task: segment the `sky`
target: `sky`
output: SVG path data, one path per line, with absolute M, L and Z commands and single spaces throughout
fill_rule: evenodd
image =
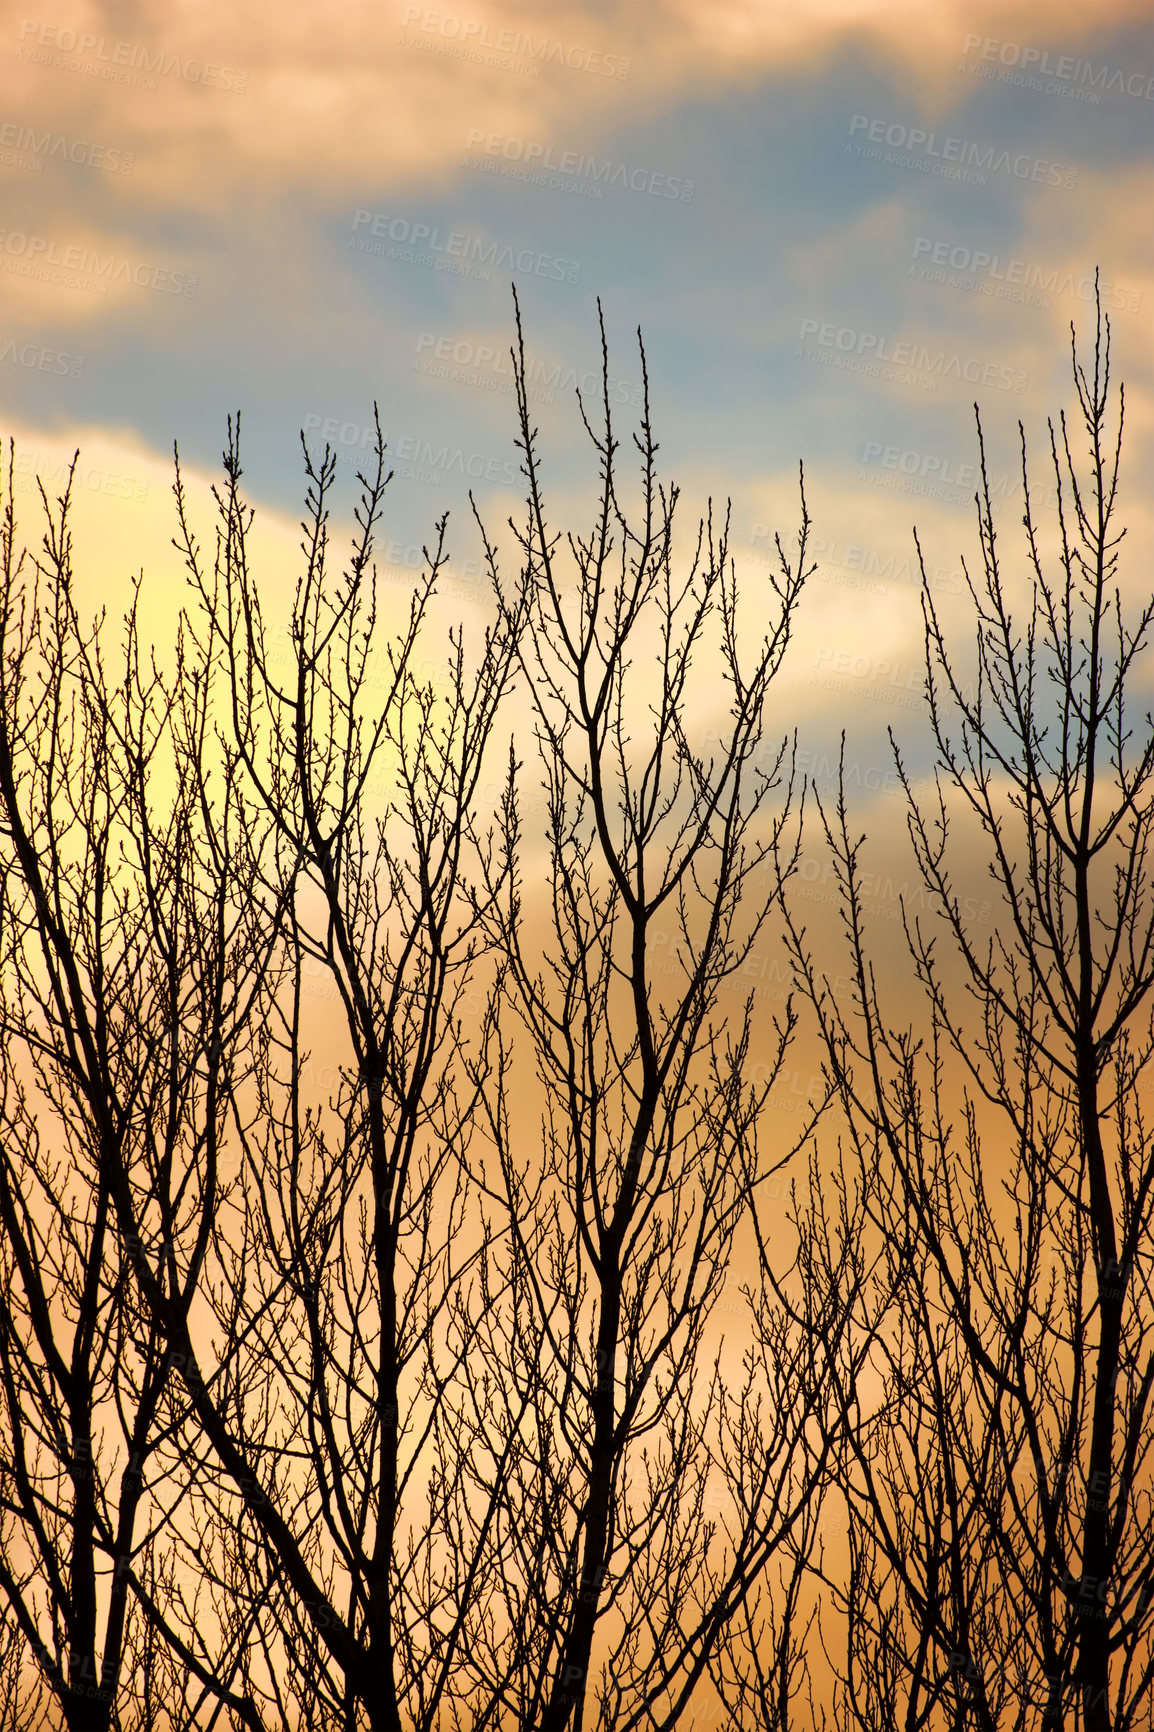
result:
M 0 13 L 0 430 L 15 441 L 15 503 L 34 542 L 37 474 L 54 493 L 78 447 L 73 552 L 81 607 L 119 612 L 139 577 L 145 623 L 162 639 L 185 592 L 171 496 L 173 444 L 203 534 L 230 415 L 242 414 L 245 487 L 258 516 L 252 556 L 270 619 L 292 603 L 304 482 L 300 441 L 335 447 L 347 511 L 378 407 L 394 470 L 377 557 L 400 616 L 437 518 L 449 512 L 447 608 L 483 619 L 488 603 L 468 496 L 498 529 L 522 504 L 509 350 L 517 289 L 553 522 L 583 528 L 597 474 L 574 394 L 597 389 L 603 308 L 616 429 L 625 436 L 641 402 L 640 325 L 664 475 L 680 487 L 685 520 L 731 501 L 731 548 L 745 598 L 765 585 L 776 533 L 793 549 L 803 464 L 815 559 L 768 726 L 797 729 L 800 770 L 830 793 L 843 729 L 849 791 L 872 825 L 869 890 L 882 962 L 901 913 L 900 798 L 887 729 L 915 779 L 930 770 L 914 526 L 946 628 L 973 640 L 962 565 L 975 569 L 976 403 L 1009 570 L 1022 581 L 1019 421 L 1030 451 L 1043 549 L 1057 532 L 1046 420 L 1071 405 L 1070 326 L 1091 338 L 1096 270 L 1126 397 L 1123 592 L 1132 604 L 1148 598 L 1154 537 L 1154 222 L 1154 4 L 1117 0 L 442 0 L 15 0 Z M 786 994 L 778 956 L 765 945 L 748 957 L 730 1003 L 757 989 L 772 1014 Z M 802 1042 L 773 1097 L 791 1126 L 817 1083 L 815 1048 Z M 820 920 L 832 900 L 812 825 L 796 888 Z M 979 925 L 995 918 L 982 883 L 961 872 Z
M 0 387 L 5 435 L 15 437 L 17 502 L 30 521 L 36 472 L 55 485 L 77 447 L 76 564 L 81 594 L 115 609 L 141 571 L 146 616 L 182 594 L 170 491 L 175 441 L 197 509 L 206 512 L 230 413 L 243 414 L 243 457 L 271 610 L 291 596 L 303 485 L 300 437 L 336 446 L 348 509 L 377 404 L 395 469 L 378 556 L 401 596 L 443 511 L 460 613 L 487 606 L 469 489 L 487 522 L 503 523 L 522 501 L 508 353 L 517 288 L 554 515 L 568 527 L 583 522 L 596 471 L 574 398 L 599 373 L 598 299 L 606 317 L 614 414 L 622 431 L 641 402 L 640 325 L 662 458 L 692 523 L 710 500 L 732 502 L 731 548 L 747 594 L 764 582 L 775 531 L 792 546 L 804 463 L 816 562 L 781 685 L 783 722 L 798 726 L 802 769 L 828 790 L 841 729 L 849 731 L 849 782 L 863 796 L 892 794 L 891 726 L 915 769 L 927 764 L 914 525 L 943 611 L 966 628 L 961 561 L 974 559 L 975 402 L 984 422 L 995 499 L 1019 570 L 1018 420 L 1033 452 L 1043 535 L 1055 529 L 1045 418 L 1071 403 L 1070 323 L 1089 336 L 1096 268 L 1128 397 L 1124 483 L 1132 552 L 1123 580 L 1137 597 L 1149 581 L 1151 444 L 1151 147 L 1154 140 L 1154 9 L 1131 1 L 717 0 L 463 0 L 450 8 L 360 0 L 18 0 L 1 21 Z

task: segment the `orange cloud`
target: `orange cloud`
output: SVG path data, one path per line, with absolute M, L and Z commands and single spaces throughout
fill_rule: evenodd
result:
M 922 109 L 946 105 L 959 93 L 958 64 L 967 35 L 1074 54 L 1090 34 L 1145 13 L 1135 0 L 1104 0 L 1094 7 L 1056 0 L 1044 12 L 1022 0 L 983 7 L 961 0 L 926 8 L 921 0 L 813 0 L 790 7 L 751 5 L 748 0 L 654 0 L 642 7 L 563 3 L 542 7 L 463 0 L 459 6 L 331 4 L 285 7 L 268 0 L 171 0 L 163 7 L 124 9 L 111 0 L 42 0 L 10 25 L 0 68 L 0 98 L 6 116 L 52 123 L 65 135 L 134 156 L 132 171 L 116 179 L 119 196 L 147 206 L 255 210 L 270 191 L 341 193 L 372 180 L 388 188 L 447 185 L 456 177 L 469 129 L 547 140 L 572 131 L 577 144 L 665 110 L 679 98 L 825 59 L 850 41 L 874 45 L 908 81 L 910 98 Z

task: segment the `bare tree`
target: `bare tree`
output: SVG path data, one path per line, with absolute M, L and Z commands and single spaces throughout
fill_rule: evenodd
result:
M 752 1081 L 753 1006 L 727 1017 L 718 996 L 743 965 L 770 911 L 748 893 L 791 824 L 791 745 L 764 751 L 769 692 L 787 649 L 806 570 L 809 522 L 803 493 L 796 559 L 782 556 L 765 594 L 740 600 L 724 522 L 709 512 L 685 551 L 676 544 L 677 488 L 659 482 L 643 344 L 638 503 L 629 507 L 609 405 L 608 354 L 602 321 L 603 398 L 595 423 L 580 409 L 598 459 L 598 505 L 588 534 L 560 536 L 548 519 L 518 311 L 514 364 L 528 521 L 513 529 L 530 609 L 518 656 L 535 723 L 537 756 L 528 773 L 544 787 L 544 834 L 526 824 L 522 763 L 510 762 L 501 850 L 490 858 L 489 886 L 509 1017 L 498 1029 L 501 1090 L 487 1089 L 493 1158 L 475 1173 L 509 1226 L 487 1266 L 496 1297 L 488 1312 L 486 1374 L 473 1380 L 476 1481 L 500 1486 L 493 1545 L 504 1559 L 496 1604 L 478 1602 L 469 1645 L 476 1666 L 502 1704 L 505 1722 L 542 1731 L 677 1725 L 707 1672 L 722 1633 L 803 1521 L 823 1469 L 801 1449 L 813 1377 L 799 1378 L 787 1353 L 815 1358 L 813 1340 L 793 1332 L 766 1388 L 754 1354 L 742 1370 L 709 1341 L 709 1322 L 759 1186 L 792 1154 L 792 1141 L 767 1153 L 759 1142 L 760 1111 L 794 1030 L 791 1009 L 774 1032 L 768 1080 Z M 491 1507 L 464 1496 L 458 1519 L 477 1539 Z M 701 746 L 698 718 L 720 714 L 723 740 L 713 753 Z M 494 584 L 503 595 L 502 556 L 481 524 Z M 529 1041 L 527 1054 L 513 1033 L 513 1012 Z
M 977 499 L 982 571 L 967 582 L 977 633 L 973 683 L 923 578 L 928 707 L 938 769 L 928 792 L 897 759 L 916 864 L 937 922 L 903 909 L 908 950 L 928 1013 L 923 1029 L 903 1028 L 887 1009 L 867 944 L 863 850 L 843 798 L 821 814 L 837 872 L 854 992 L 851 1004 L 835 996 L 800 925 L 789 926 L 797 973 L 819 1019 L 844 1125 L 839 1228 L 810 1209 L 807 1250 L 820 1280 L 855 1238 L 868 1279 L 837 1365 L 848 1438 L 840 1477 L 850 1516 L 849 1577 L 828 1579 L 848 1626 L 841 1718 L 860 1727 L 1134 1728 L 1149 1725 L 1154 1701 L 1154 1147 L 1148 1098 L 1154 1050 L 1154 889 L 1152 878 L 1154 727 L 1133 705 L 1149 674 L 1150 599 L 1128 604 L 1119 574 L 1118 490 L 1124 392 L 1111 390 L 1109 326 L 1099 313 L 1091 368 L 1072 354 L 1078 413 L 1049 430 L 1059 513 L 1052 552 L 1035 518 L 1021 428 L 1027 582 L 1019 589 L 1006 573 L 995 530 L 980 417 L 981 484 Z M 979 836 L 999 898 L 991 928 L 975 923 L 959 879 Z
M 743 894 L 783 836 L 791 803 L 787 744 L 763 762 L 764 712 L 803 582 L 808 521 L 773 587 L 779 616 L 746 665 L 726 530 L 703 525 L 684 577 L 674 575 L 674 493 L 661 492 L 646 402 L 640 520 L 631 528 L 618 496 L 606 373 L 601 512 L 590 541 L 569 543 L 580 575 L 572 620 L 555 578 L 517 342 L 529 514 L 512 593 L 489 547 L 498 616 L 472 668 L 456 634 L 440 687 L 415 662 L 444 561 L 444 522 L 399 632 L 380 649 L 372 547 L 387 478 L 380 434 L 346 574 L 327 571 L 332 454 L 313 464 L 287 655 L 270 639 L 250 563 L 237 434 L 230 436 L 211 571 L 193 535 L 178 469 L 179 534 L 199 605 L 180 619 L 175 667 L 166 677 L 141 649 L 137 603 L 126 616 L 121 679 L 106 675 L 107 627 L 82 628 L 73 597 L 66 490 L 30 580 L 9 509 L 5 542 L 0 777 L 5 822 L 0 1367 L 12 1448 L 3 1461 L 0 1578 L 22 1640 L 5 1675 L 21 1690 L 29 1656 L 69 1726 L 190 1724 L 224 1706 L 243 1725 L 581 1725 L 595 1635 L 605 1648 L 601 1723 L 674 1725 L 713 1664 L 731 1618 L 757 1619 L 756 1585 L 776 1553 L 789 1558 L 788 1614 L 829 1449 L 805 1444 L 815 1408 L 812 1341 L 764 1291 L 753 1301 L 760 1341 L 734 1394 L 705 1333 L 741 1227 L 767 1173 L 756 1125 L 773 1078 L 750 1083 L 751 1008 L 727 1030 L 717 1000 L 755 943 L 768 909 L 744 917 Z M 529 681 L 546 772 L 554 946 L 542 968 L 525 941 L 515 772 L 498 847 L 475 833 L 472 806 L 496 715 L 516 663 Z M 514 1149 L 505 1080 L 512 1054 L 498 1012 L 521 1013 L 549 1103 L 540 1168 Z M 715 635 L 731 722 L 716 760 L 693 746 L 685 721 L 691 667 Z M 320 978 L 341 1013 L 348 1053 L 325 1098 L 311 1066 L 309 984 Z M 642 643 L 657 650 L 651 742 L 634 752 L 633 659 Z M 467 1044 L 461 1010 L 484 950 L 500 953 L 500 985 Z M 497 1166 L 469 1151 L 482 1101 Z M 794 1655 L 787 1637 L 777 1663 L 788 1703 Z M 478 842 L 483 873 L 470 887 L 462 861 Z M 794 1027 L 789 1010 L 774 1043 L 779 1066 Z
M 212 1264 L 201 1291 L 212 1318 L 211 1351 L 200 1348 L 142 1256 L 137 1273 L 148 1306 L 176 1358 L 207 1450 L 193 1493 L 201 1514 L 176 1540 L 189 1573 L 223 1600 L 245 1603 L 251 1638 L 241 1665 L 248 1695 L 271 1724 L 393 1728 L 450 1724 L 459 1683 L 465 1611 L 480 1566 L 445 1522 L 452 1503 L 439 1487 L 431 1442 L 438 1415 L 478 1335 L 474 1274 L 491 1229 L 467 1214 L 464 1166 L 489 1033 L 482 983 L 471 1074 L 458 1061 L 466 1000 L 481 978 L 483 901 L 466 892 L 475 795 L 497 709 L 510 679 L 519 625 L 517 604 L 499 608 L 474 655 L 461 630 L 450 630 L 443 679 L 427 673 L 416 657 L 445 561 L 443 520 L 398 630 L 381 639 L 372 548 L 388 478 L 379 426 L 374 468 L 363 485 L 350 563 L 337 579 L 329 574 L 329 503 L 337 460 L 305 458 L 309 484 L 300 575 L 285 645 L 270 632 L 247 552 L 252 515 L 240 496 L 239 423 L 226 452 L 216 556 L 209 569 L 194 537 L 178 472 L 180 540 L 201 605 L 199 628 L 223 667 L 228 752 L 269 841 L 250 858 L 258 902 L 283 914 L 253 1036 L 253 1086 L 231 1094 L 240 1172 L 234 1205 L 212 1223 Z M 346 1053 L 319 1088 L 309 1041 L 339 1033 Z M 192 1604 L 183 1608 L 184 1642 L 196 1646 Z
M 99 1732 L 113 1724 L 142 1573 L 161 1512 L 159 1455 L 183 1427 L 167 1336 L 139 1306 L 119 1217 L 127 1205 L 166 1307 L 187 1316 L 223 1188 L 216 1157 L 230 1091 L 244 1072 L 247 1021 L 263 955 L 229 839 L 236 797 L 227 769 L 212 791 L 203 774 L 209 680 L 182 637 L 168 677 L 141 650 L 136 595 L 125 618 L 119 677 L 107 673 L 107 630 L 82 626 L 74 597 L 69 519 L 72 478 L 54 503 L 41 493 L 46 527 L 39 557 L 17 546 L 10 456 L 0 596 L 0 1497 L 0 1586 L 18 1643 L 13 1662 L 18 1713 L 32 1716 L 51 1700 L 72 1732 Z

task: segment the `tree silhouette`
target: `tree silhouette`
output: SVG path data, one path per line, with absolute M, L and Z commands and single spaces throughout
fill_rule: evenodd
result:
M 810 566 L 804 485 L 796 547 L 744 594 L 730 554 L 728 506 L 683 533 L 677 487 L 660 479 L 642 344 L 643 407 L 627 464 L 614 420 L 604 324 L 600 403 L 578 402 L 596 465 L 589 529 L 562 536 L 550 517 L 518 308 L 512 360 L 526 513 L 498 531 L 474 508 L 492 593 L 452 620 L 444 517 L 407 592 L 380 584 L 373 556 L 390 478 L 379 424 L 341 570 L 332 549 L 336 456 L 308 451 L 300 569 L 285 610 L 256 568 L 237 423 L 230 425 L 208 554 L 177 462 L 177 543 L 191 582 L 168 665 L 144 644 L 139 584 L 113 654 L 108 621 L 82 622 L 72 568 L 69 486 L 44 508 L 43 547 L 19 551 L 8 467 L 0 628 L 0 1728 L 248 1727 L 249 1732 L 609 1732 L 689 1726 L 709 1698 L 740 1732 L 826 1724 L 817 1654 L 841 1633 L 836 1724 L 864 1728 L 1138 1728 L 1154 1697 L 1154 1370 L 1152 1061 L 1154 727 L 1134 719 L 1154 601 L 1125 601 L 1115 526 L 1122 416 L 1100 314 L 1091 370 L 1074 358 L 1078 419 L 1050 428 L 1059 509 L 1054 539 L 1035 522 L 1022 435 L 1027 583 L 1005 573 L 982 445 L 974 677 L 922 573 L 932 781 L 896 759 L 927 917 L 903 907 L 908 964 L 926 1014 L 905 1028 L 867 944 L 866 850 L 843 795 L 816 808 L 837 878 L 853 994 L 836 993 L 790 891 L 802 834 L 791 737 L 777 738 L 771 706 Z M 769 1137 L 766 1105 L 808 1009 L 824 1049 L 825 1090 L 787 1136 Z M 732 989 L 778 930 L 798 991 L 768 1023 Z M 999 893 L 993 925 L 975 924 L 964 890 L 977 838 Z M 768 1180 L 806 1150 L 783 1232 Z M 834 1506 L 848 1519 L 844 1546 L 824 1543 Z
M 1031 502 L 1024 432 L 1021 436 L 1027 582 L 1019 586 L 1006 573 L 995 527 L 979 416 L 981 573 L 966 577 L 977 637 L 974 683 L 923 578 L 928 710 L 938 767 L 932 783 L 918 782 L 895 750 L 917 870 L 937 920 L 903 910 L 905 938 L 928 1014 L 923 1029 L 895 1027 L 869 953 L 863 853 L 843 796 L 820 816 L 835 865 L 854 992 L 851 1006 L 835 997 L 795 916 L 788 927 L 799 980 L 817 1013 L 845 1131 L 835 1221 L 809 1206 L 804 1227 L 814 1279 L 827 1280 L 852 1243 L 865 1282 L 839 1364 L 845 1445 L 840 1478 L 850 1517 L 848 1576 L 827 1581 L 849 1628 L 840 1711 L 847 1725 L 1130 1728 L 1149 1723 L 1154 1682 L 1154 1483 L 1150 1405 L 1154 1379 L 1154 1151 L 1147 1100 L 1152 1058 L 1154 742 L 1150 713 L 1136 717 L 1154 602 L 1128 603 L 1119 572 L 1118 486 L 1124 393 L 1111 391 L 1109 325 L 1099 310 L 1091 368 L 1072 354 L 1078 414 L 1049 428 L 1059 513 L 1054 549 L 1046 548 Z M 958 880 L 978 847 L 999 894 L 992 928 L 975 923 Z
M 488 862 L 494 940 L 503 961 L 500 1081 L 517 1072 L 513 1014 L 526 1035 L 541 1095 L 541 1155 L 527 1165 L 522 1151 L 531 1132 L 502 1089 L 486 1093 L 497 1173 L 478 1180 L 509 1221 L 498 1264 L 505 1300 L 490 1310 L 487 1361 L 511 1370 L 496 1415 L 503 1477 L 500 1522 L 515 1567 L 501 1571 L 498 1619 L 481 1610 L 471 1650 L 520 1727 L 674 1726 L 685 1711 L 728 1623 L 803 1518 L 822 1476 L 801 1447 L 810 1411 L 785 1351 L 775 1364 L 772 1412 L 751 1362 L 734 1390 L 720 1351 L 707 1352 L 706 1332 L 753 1197 L 794 1148 L 764 1153 L 757 1120 L 794 1030 L 791 1015 L 779 1027 L 769 1080 L 752 1081 L 752 1007 L 726 1022 L 718 998 L 753 949 L 773 902 L 751 910 L 750 888 L 791 824 L 791 746 L 763 751 L 770 689 L 786 653 L 806 572 L 809 521 L 802 489 L 798 547 L 758 597 L 740 598 L 724 521 L 708 512 L 682 555 L 675 524 L 679 490 L 658 481 L 644 344 L 636 501 L 630 506 L 612 419 L 604 323 L 601 404 L 581 414 L 598 460 L 597 506 L 587 534 L 561 536 L 549 523 L 518 312 L 514 368 L 528 515 L 514 530 L 528 609 L 518 660 L 531 699 L 545 836 L 526 831 L 516 761 L 510 765 L 500 849 Z M 693 706 L 720 716 L 720 744 L 709 754 L 697 743 Z M 482 525 L 487 562 L 500 595 L 502 559 Z M 788 1350 L 814 1360 L 812 1339 L 795 1331 Z M 711 1486 L 729 1490 L 725 1510 L 707 1502 Z
M 750 1082 L 751 1011 L 727 1029 L 717 1003 L 767 918 L 743 894 L 790 822 L 789 748 L 760 757 L 770 687 L 787 647 L 804 574 L 808 515 L 793 565 L 782 555 L 769 633 L 746 654 L 726 529 L 707 517 L 685 555 L 674 543 L 675 489 L 661 489 L 646 398 L 639 512 L 623 509 L 605 363 L 599 513 L 590 540 L 572 539 L 574 607 L 563 599 L 544 508 L 518 315 L 515 361 L 528 513 L 507 579 L 496 543 L 484 537 L 494 594 L 485 628 L 443 627 L 444 518 L 398 621 L 380 613 L 373 550 L 389 476 L 379 427 L 342 573 L 329 550 L 336 456 L 308 453 L 302 561 L 288 620 L 276 626 L 252 565 L 237 425 L 230 425 L 213 552 L 205 556 L 177 462 L 177 542 L 192 583 L 168 674 L 142 650 L 138 591 L 126 617 L 122 678 L 106 676 L 107 622 L 82 629 L 73 598 L 65 493 L 31 580 L 9 516 L 0 784 L 5 816 L 4 1306 L 0 1350 L 13 1443 L 5 1468 L 0 1580 L 23 1637 L 7 1673 L 57 1697 L 67 1725 L 199 1724 L 224 1710 L 246 1727 L 578 1727 L 593 1689 L 602 1726 L 677 1724 L 706 1677 L 726 1625 L 806 1519 L 828 1461 L 803 1449 L 815 1354 L 807 1335 L 780 1327 L 811 1375 L 778 1360 L 768 1386 L 753 1358 L 732 1392 L 706 1330 L 752 1197 L 790 1148 L 761 1153 L 756 1122 L 770 1082 Z M 534 716 L 546 789 L 544 838 L 524 831 L 525 784 L 515 761 L 495 809 L 483 789 L 501 784 L 497 723 L 515 685 Z M 693 660 L 718 655 L 729 731 L 715 757 L 703 756 L 686 721 Z M 546 926 L 527 918 L 526 849 L 546 860 Z
M 0 1283 L 0 1588 L 25 1650 L 12 1658 L 20 1713 L 51 1697 L 70 1732 L 103 1732 L 114 1720 L 135 1607 L 148 1595 L 137 1564 L 164 1507 L 165 1460 L 180 1449 L 185 1417 L 172 1374 L 171 1329 L 139 1301 L 130 1265 L 148 1260 L 157 1308 L 186 1328 L 224 1188 L 217 1158 L 230 1091 L 248 1069 L 250 1014 L 267 953 L 243 867 L 230 847 L 238 797 L 230 765 L 223 765 L 210 805 L 204 773 L 209 684 L 182 634 L 167 678 L 141 649 L 135 600 L 126 619 L 118 677 L 108 674 L 101 629 L 83 627 L 74 598 L 69 517 L 73 474 L 56 502 L 41 493 L 46 526 L 40 555 L 17 551 L 10 455 L 0 598 Z M 229 1665 L 220 1659 L 213 1682 L 227 1700 Z

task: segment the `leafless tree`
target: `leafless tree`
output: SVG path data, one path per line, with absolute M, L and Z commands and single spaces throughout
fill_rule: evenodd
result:
M 20 1648 L 13 1661 L 18 1711 L 32 1725 L 40 1700 L 54 1703 L 68 1729 L 101 1732 L 112 1724 L 151 1541 L 163 1513 L 161 1456 L 184 1426 L 168 1338 L 138 1302 L 121 1215 L 130 1214 L 166 1308 L 185 1317 L 200 1280 L 212 1222 L 225 1190 L 216 1159 L 229 1096 L 247 1067 L 247 1023 L 264 955 L 245 882 L 229 849 L 236 794 L 227 767 L 212 789 L 203 776 L 209 682 L 182 635 L 168 676 L 141 650 L 136 594 L 125 620 L 118 676 L 107 672 L 108 631 L 82 625 L 74 596 L 70 532 L 71 476 L 58 500 L 41 495 L 46 529 L 38 556 L 18 545 L 9 461 L 0 598 L 0 1336 L 0 1590 Z
M 129 612 L 119 681 L 106 675 L 107 626 L 82 629 L 73 598 L 65 496 L 35 570 L 48 606 L 16 559 L 6 566 L 0 791 L 4 811 L 3 1376 L 13 1432 L 0 1529 L 3 1581 L 38 1688 L 55 1696 L 69 1728 L 233 1723 L 254 1732 L 675 1727 L 711 1689 L 734 1716 L 784 1728 L 807 1685 L 807 1575 L 844 1415 L 828 1392 L 853 1306 L 776 1240 L 762 1193 L 812 1128 L 767 1145 L 764 1108 L 796 1029 L 791 1003 L 769 1028 L 733 989 L 777 902 L 760 888 L 771 860 L 785 879 L 796 844 L 792 744 L 770 742 L 770 704 L 806 576 L 809 518 L 760 596 L 739 596 L 725 512 L 679 543 L 676 490 L 659 482 L 646 376 L 636 503 L 621 472 L 603 331 L 602 415 L 584 420 L 598 458 L 598 502 L 589 536 L 558 540 L 547 514 L 518 317 L 515 367 L 527 511 L 509 551 L 480 524 L 493 588 L 487 619 L 439 639 L 447 523 L 439 522 L 423 571 L 387 617 L 372 556 L 389 478 L 379 427 L 343 571 L 331 556 L 334 453 L 309 454 L 300 574 L 284 622 L 253 567 L 237 427 L 230 427 L 213 550 L 204 553 L 178 464 L 176 538 L 193 586 L 167 674 L 141 649 L 138 607 Z M 508 698 L 532 717 L 537 758 L 512 750 L 502 798 L 484 809 Z M 745 1349 L 723 1341 L 717 1301 L 740 1267 L 747 1288 Z
M 476 1340 L 479 1306 L 473 1275 L 490 1229 L 467 1215 L 463 1167 L 490 1028 L 484 1009 L 476 1021 L 472 1074 L 460 1070 L 464 1007 L 483 949 L 482 904 L 466 892 L 474 797 L 498 706 L 510 679 L 519 625 L 516 605 L 498 609 L 476 652 L 453 629 L 442 680 L 415 659 L 444 564 L 444 522 L 397 631 L 380 631 L 372 548 L 388 478 L 381 436 L 363 489 L 349 565 L 336 579 L 329 572 L 329 508 L 336 456 L 304 457 L 309 481 L 303 556 L 286 643 L 269 632 L 247 552 L 251 515 L 240 494 L 239 424 L 227 447 L 215 560 L 205 565 L 177 476 L 180 540 L 200 602 L 204 649 L 223 664 L 228 751 L 270 844 L 251 856 L 261 906 L 285 912 L 253 1037 L 253 1086 L 231 1096 L 240 1167 L 235 1205 L 214 1223 L 212 1269 L 201 1293 L 213 1316 L 211 1361 L 140 1260 L 137 1270 L 147 1304 L 173 1350 L 208 1453 L 194 1493 L 213 1532 L 208 1542 L 180 1542 L 189 1572 L 227 1599 L 251 1599 L 245 1689 L 269 1723 L 384 1728 L 451 1723 L 466 1607 L 479 1567 L 447 1525 L 430 1446 L 437 1416 Z M 308 1042 L 340 1032 L 345 1053 L 319 1088 Z M 317 1019 L 317 983 L 324 989 L 325 1021 Z
M 903 1027 L 878 979 L 867 939 L 866 844 L 842 799 L 821 814 L 838 878 L 854 996 L 836 997 L 795 912 L 789 931 L 799 978 L 821 1022 L 830 1083 L 840 1102 L 845 1140 L 833 1223 L 810 1209 L 806 1244 L 818 1281 L 854 1239 L 866 1280 L 837 1364 L 846 1429 L 841 1481 L 849 1516 L 849 1575 L 828 1577 L 848 1628 L 840 1719 L 855 1726 L 1130 1729 L 1149 1725 L 1154 1706 L 1154 1144 L 1148 1093 L 1154 1048 L 1154 889 L 1152 878 L 1154 727 L 1134 706 L 1149 689 L 1150 592 L 1127 595 L 1120 572 L 1118 503 L 1124 392 L 1111 389 L 1109 324 L 1099 312 L 1091 367 L 1072 344 L 1077 413 L 1049 429 L 1058 510 L 1052 549 L 1034 513 L 1022 430 L 1026 582 L 1008 576 L 995 529 L 980 416 L 979 573 L 966 579 L 977 634 L 973 680 L 923 577 L 928 710 L 938 769 L 927 789 L 897 756 L 917 870 L 937 919 L 903 908 L 908 953 L 927 1008 L 924 1025 Z M 989 927 L 975 921 L 961 877 L 981 845 L 998 895 Z
M 677 487 L 659 481 L 643 345 L 638 502 L 629 505 L 609 403 L 608 351 L 602 322 L 603 394 L 594 420 L 580 407 L 598 462 L 597 505 L 588 534 L 561 536 L 549 523 L 518 311 L 514 365 L 528 518 L 514 531 L 518 575 L 532 599 L 518 657 L 535 724 L 536 756 L 510 762 L 501 848 L 489 858 L 490 917 L 504 962 L 497 1091 L 486 1088 L 492 1155 L 476 1177 L 509 1225 L 486 1267 L 498 1297 L 488 1311 L 486 1367 L 472 1382 L 477 1481 L 500 1486 L 493 1543 L 504 1559 L 496 1606 L 478 1603 L 469 1652 L 512 1725 L 544 1731 L 676 1726 L 769 1561 L 797 1538 L 824 1467 L 801 1448 L 814 1377 L 800 1378 L 789 1356 L 815 1358 L 813 1338 L 785 1329 L 769 1387 L 757 1355 L 727 1360 L 708 1328 L 743 1228 L 752 1247 L 750 1200 L 793 1151 L 793 1138 L 767 1151 L 758 1136 L 761 1110 L 794 1029 L 788 1008 L 771 1037 L 772 1061 L 753 1081 L 751 1001 L 727 1016 L 721 997 L 755 944 L 773 903 L 749 893 L 792 825 L 790 742 L 765 750 L 768 700 L 789 641 L 806 571 L 809 524 L 803 489 L 798 547 L 756 597 L 740 598 L 724 520 L 709 511 L 684 549 L 676 534 Z M 499 596 L 505 559 L 478 519 Z M 544 788 L 544 824 L 525 820 L 532 782 Z M 463 1496 L 458 1520 L 480 1538 L 479 1504 Z M 701 720 L 711 714 L 721 730 L 716 750 L 703 746 Z

